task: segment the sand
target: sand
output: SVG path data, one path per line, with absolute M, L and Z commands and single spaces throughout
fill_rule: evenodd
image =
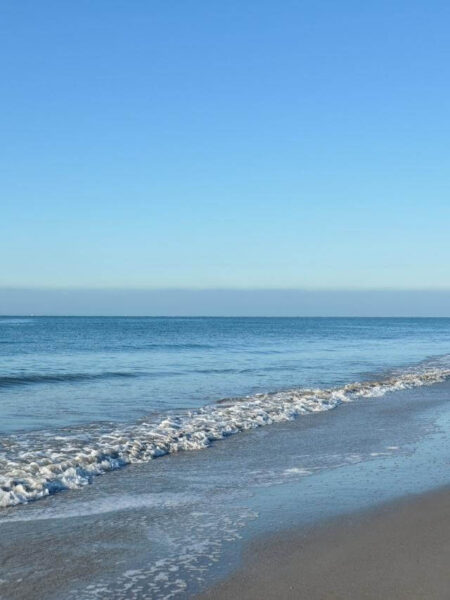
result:
M 349 516 L 311 529 L 285 532 L 270 538 L 260 539 L 248 548 L 242 568 L 228 579 L 199 596 L 202 600 L 261 600 L 266 599 L 287 600 L 294 599 L 317 600 L 450 600 L 450 488 L 428 494 L 414 497 L 361 514 Z

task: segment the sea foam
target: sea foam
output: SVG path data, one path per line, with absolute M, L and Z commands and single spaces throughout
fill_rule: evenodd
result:
M 342 403 L 352 401 L 360 397 L 377 397 L 393 391 L 442 382 L 450 377 L 450 369 L 430 367 L 405 371 L 377 381 L 358 382 L 331 389 L 298 389 L 227 400 L 195 410 L 168 414 L 159 420 L 142 420 L 136 424 L 117 426 L 94 425 L 51 432 L 37 432 L 28 434 L 7 436 L 2 439 L 0 451 L 0 507 L 7 507 L 39 499 L 62 490 L 79 488 L 91 482 L 94 477 L 129 464 L 146 462 L 169 453 L 207 448 L 212 442 L 240 432 L 279 422 L 288 421 L 304 414 L 330 410 Z

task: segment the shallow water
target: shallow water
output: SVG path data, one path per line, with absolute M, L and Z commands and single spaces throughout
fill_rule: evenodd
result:
M 188 597 L 238 566 L 244 542 L 254 536 L 293 526 L 309 524 L 340 514 L 369 507 L 379 502 L 441 486 L 449 482 L 449 462 L 450 384 L 446 383 L 394 392 L 378 398 L 362 398 L 356 403 L 342 405 L 334 411 L 306 415 L 296 420 L 254 430 L 216 443 L 207 451 L 168 455 L 156 461 L 134 465 L 97 479 L 95 485 L 50 496 L 40 501 L 5 509 L 0 516 L 0 560 L 4 566 L 0 588 L 5 598 L 27 600 L 35 597 L 97 599 L 154 599 Z

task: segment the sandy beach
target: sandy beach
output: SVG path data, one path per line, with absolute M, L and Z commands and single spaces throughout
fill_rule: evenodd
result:
M 450 488 L 388 504 L 376 510 L 346 517 L 312 529 L 291 531 L 258 540 L 247 548 L 243 567 L 231 577 L 199 596 L 197 600 L 256 600 L 267 599 L 352 600 L 448 600 L 450 593 Z

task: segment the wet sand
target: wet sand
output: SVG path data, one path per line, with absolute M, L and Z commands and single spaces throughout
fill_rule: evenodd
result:
M 386 505 L 376 510 L 346 517 L 312 529 L 285 532 L 253 543 L 248 547 L 243 566 L 238 572 L 200 596 L 197 600 L 265 600 L 288 600 L 292 599 L 319 600 L 448 600 L 450 596 L 450 487 L 435 492 Z

